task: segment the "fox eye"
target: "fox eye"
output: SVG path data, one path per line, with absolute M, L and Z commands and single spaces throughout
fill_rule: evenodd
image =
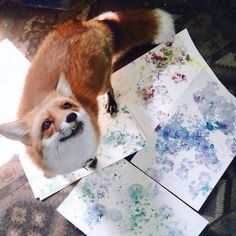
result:
M 47 119 L 49 120 L 45 120 L 42 125 L 42 131 L 48 130 L 53 122 L 54 121 Z
M 65 102 L 62 107 L 64 108 L 62 109 L 70 109 L 72 106 L 69 102 Z

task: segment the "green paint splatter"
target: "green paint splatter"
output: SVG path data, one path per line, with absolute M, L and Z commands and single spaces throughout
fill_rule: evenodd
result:
M 86 198 L 92 200 L 90 201 L 94 201 L 95 197 L 95 195 L 93 193 L 86 184 L 83 186 L 83 198 Z
M 121 131 L 112 131 L 108 130 L 108 132 L 104 135 L 103 140 L 104 138 L 104 143 L 107 144 L 113 144 L 113 147 L 116 147 L 120 145 L 125 145 L 126 143 L 126 136 L 125 134 L 120 132 Z
M 126 114 L 130 114 L 129 113 L 127 106 L 122 106 L 121 109 L 122 112 Z
M 189 54 L 187 54 L 187 56 L 185 58 L 186 61 L 189 62 L 191 61 L 191 58 Z
M 160 49 L 161 53 L 162 51 L 165 57 L 166 56 L 168 58 L 168 62 L 171 63 L 172 63 L 174 55 L 173 49 L 170 47 L 162 47 L 164 48 Z

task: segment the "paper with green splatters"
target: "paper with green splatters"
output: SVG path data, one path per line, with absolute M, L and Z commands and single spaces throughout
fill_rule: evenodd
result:
M 96 236 L 102 234 L 102 236 L 130 236 L 134 235 L 157 236 L 155 235 L 195 236 L 199 235 L 208 222 L 202 217 L 158 184 L 125 160 L 122 160 L 100 171 L 82 179 L 57 210 L 73 224 L 86 234 L 92 236 Z

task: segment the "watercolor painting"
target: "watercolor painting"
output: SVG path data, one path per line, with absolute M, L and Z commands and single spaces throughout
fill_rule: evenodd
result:
M 236 154 L 235 148 L 236 126 L 236 99 L 223 86 L 219 81 L 211 77 L 207 71 L 203 69 L 188 88 L 178 100 L 170 111 L 167 119 L 159 124 L 155 129 L 151 138 L 147 142 L 147 148 L 136 155 L 132 161 L 136 165 L 143 170 L 154 179 L 194 208 L 199 210 L 209 194 Z
M 201 70 L 203 68 L 203 64 L 197 55 L 197 51 L 193 45 L 187 31 L 183 31 L 176 35 L 175 41 L 162 44 L 153 49 L 123 68 L 113 74 L 113 82 L 119 89 L 119 95 L 125 98 L 124 102 L 127 106 L 129 110 L 133 115 L 138 125 L 148 138 L 158 123 L 165 118 L 173 104 L 189 85 L 195 77 Z
M 111 118 L 106 112 L 104 108 L 106 100 L 105 96 L 101 96 L 99 101 L 100 107 L 99 122 L 102 134 L 101 137 L 101 142 L 97 152 L 98 159 L 103 160 L 104 155 L 108 159 L 114 161 L 116 158 L 116 161 L 136 152 L 141 149 L 145 146 L 144 136 L 140 132 L 135 122 L 126 105 L 121 104 L 118 98 L 117 102 L 119 109 L 119 111 L 114 118 Z
M 126 105 L 120 103 L 119 99 L 116 99 L 120 110 L 117 115 L 113 118 L 107 115 L 104 107 L 105 105 L 105 95 L 99 98 L 100 111 L 99 118 L 99 122 L 101 130 L 101 141 L 98 148 L 97 153 L 98 162 L 96 170 L 87 170 L 83 168 L 69 174 L 65 175 L 60 175 L 53 178 L 49 179 L 43 176 L 43 173 L 32 164 L 28 157 L 24 154 L 20 156 L 21 162 L 29 182 L 33 191 L 35 197 L 42 200 L 69 185 L 79 179 L 92 173 L 97 170 L 116 162 L 124 158 L 129 155 L 134 153 L 142 149 L 145 145 L 145 141 L 144 137 L 140 132 L 126 106 Z
M 141 172 L 126 160 L 122 160 L 100 171 L 82 179 L 75 188 L 58 208 L 58 211 L 72 223 L 87 235 L 97 235 L 97 232 L 102 232 L 102 236 L 141 235 L 153 236 L 158 235 L 180 236 L 189 235 L 193 236 L 199 234 L 207 224 L 207 221 L 182 202 L 176 198 L 163 188 Z

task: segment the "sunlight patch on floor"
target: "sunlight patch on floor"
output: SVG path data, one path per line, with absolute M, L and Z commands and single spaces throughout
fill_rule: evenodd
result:
M 0 124 L 7 122 L 12 121 L 16 119 L 16 114 L 22 91 L 23 87 L 24 80 L 28 69 L 30 65 L 30 63 L 17 49 L 10 41 L 6 39 L 0 42 Z M 0 166 L 4 164 L 10 160 L 16 154 L 20 154 L 24 150 L 23 145 L 17 142 L 9 140 L 0 135 Z

